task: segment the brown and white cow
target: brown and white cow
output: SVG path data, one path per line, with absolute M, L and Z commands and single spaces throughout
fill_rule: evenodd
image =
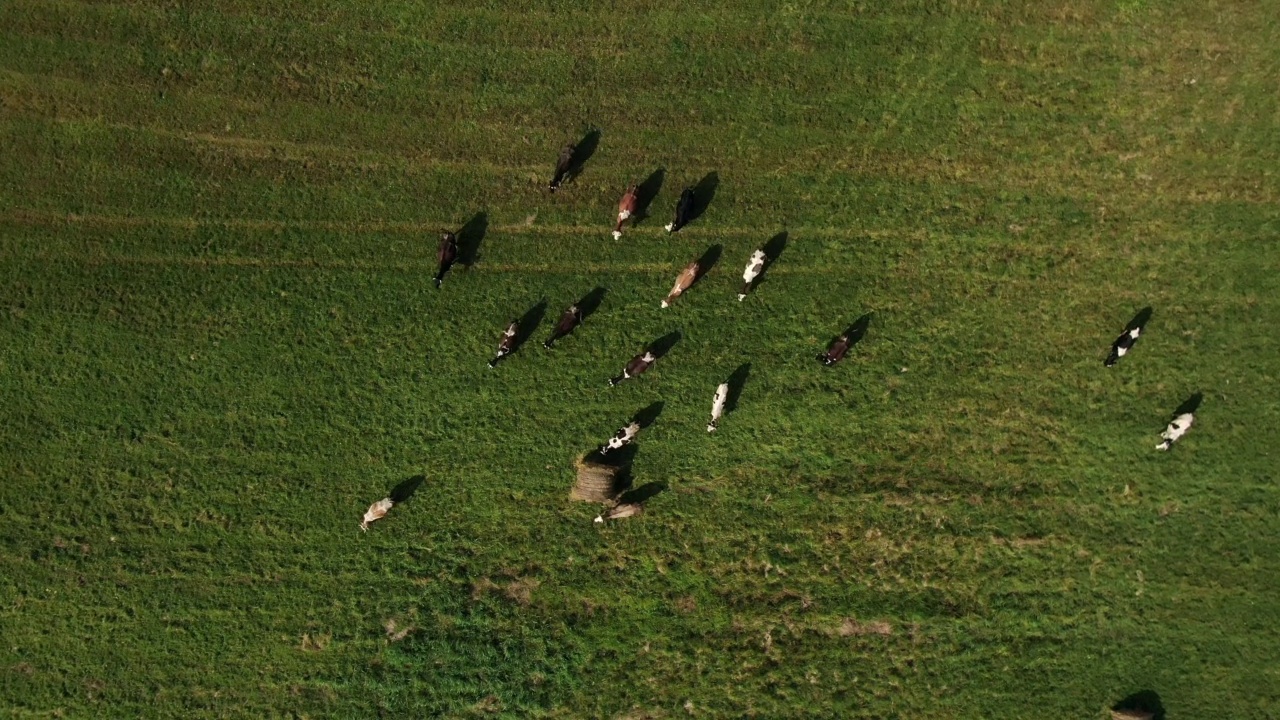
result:
M 622 232 L 623 223 L 632 216 L 636 209 L 638 202 L 638 193 L 636 184 L 632 183 L 627 189 L 619 202 L 616 223 L 612 235 L 615 240 L 620 239 Z
M 694 261 L 687 266 L 678 276 L 672 289 L 661 303 L 661 308 L 666 308 L 678 297 L 684 292 L 698 279 L 700 268 L 698 261 Z
M 500 339 L 498 349 L 495 358 L 487 363 L 490 368 L 496 367 L 497 363 L 513 351 L 517 338 L 519 330 L 519 325 L 517 320 L 512 320 L 507 327 Z
M 582 314 L 577 304 L 575 304 L 569 307 L 562 315 L 553 331 L 551 336 L 544 342 L 544 348 L 551 349 L 556 341 L 572 332 L 582 321 Z
M 643 353 L 635 356 L 629 361 L 620 375 L 609 379 L 609 386 L 615 386 L 624 380 L 632 378 L 644 373 L 656 360 L 655 355 L 650 351 L 646 349 Z

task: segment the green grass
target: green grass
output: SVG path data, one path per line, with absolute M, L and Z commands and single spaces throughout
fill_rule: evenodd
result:
M 1104 718 L 1108 706 L 1139 689 L 1158 692 L 1171 718 L 1280 716 L 1280 509 L 1274 442 L 1280 434 L 1280 163 L 1277 20 L 1264 3 L 652 2 L 302 2 L 196 4 L 14 0 L 0 5 L 0 711 L 11 717 L 757 717 Z M 667 483 L 641 517 L 595 527 L 596 508 L 568 501 L 574 459 L 657 399 L 665 411 L 639 439 L 634 483 Z M 435 233 L 485 211 L 490 225 L 477 263 L 433 289 Z M 615 243 L 607 234 L 620 190 L 661 166 L 668 172 L 652 216 Z M 680 190 L 713 170 L 721 182 L 707 214 L 675 238 L 660 232 Z M 593 127 L 604 133 L 582 176 L 553 197 L 544 192 L 558 147 Z M 545 298 L 548 316 L 529 344 L 492 372 L 484 367 L 506 322 Z M 597 285 L 609 288 L 601 309 L 552 353 L 539 347 L 559 311 Z M 784 228 L 790 243 L 762 286 L 742 304 L 733 297 L 749 253 Z M 614 389 L 604 382 L 647 342 L 675 329 L 684 337 L 646 376 Z M 715 385 L 748 361 L 752 367 L 739 407 L 712 437 L 703 430 Z M 679 269 L 714 243 L 725 246 L 719 266 L 668 310 L 657 308 Z M 832 335 L 864 312 L 874 312 L 869 336 L 834 370 L 812 361 Z M 1170 411 L 1194 391 L 1205 395 L 1194 429 L 1168 454 L 1153 451 Z M 1155 316 L 1133 354 L 1109 371 L 1100 362 L 1124 322 L 1146 304 Z M 424 472 L 425 486 L 362 535 L 359 514 L 401 480 Z M 411 632 L 392 642 L 385 622 Z

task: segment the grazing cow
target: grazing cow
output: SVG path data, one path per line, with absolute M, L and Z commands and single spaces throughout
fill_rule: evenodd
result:
M 621 375 L 609 379 L 609 386 L 615 386 L 624 380 L 635 377 L 643 373 L 655 362 L 656 358 L 651 351 L 647 350 L 646 351 L 633 357 L 626 365 Z
M 643 513 L 643 506 L 639 503 L 621 503 L 612 507 L 608 511 L 597 516 L 593 522 L 598 523 L 602 523 L 608 520 L 612 520 L 636 516 Z
M 1119 336 L 1114 342 L 1110 352 L 1104 362 L 1105 367 L 1112 367 L 1134 346 L 1141 332 L 1142 328 L 1139 326 L 1128 329 Z
M 495 367 L 499 361 L 507 355 L 511 353 L 515 345 L 519 328 L 518 320 L 512 320 L 509 324 L 501 337 L 496 355 L 494 359 L 489 361 L 488 365 L 491 369 Z
M 551 349 L 556 341 L 572 332 L 582 321 L 582 314 L 578 306 L 575 304 L 569 307 L 562 315 L 553 331 L 552 335 L 544 343 L 544 348 Z
M 737 297 L 739 301 L 743 300 L 751 289 L 753 281 L 758 277 L 763 270 L 767 259 L 764 251 L 758 248 L 752 255 L 743 273 L 743 283 L 742 288 Z
M 823 362 L 824 365 L 829 366 L 836 364 L 845 356 L 851 344 L 849 334 L 844 334 L 835 340 L 830 346 L 825 353 L 818 354 L 817 359 Z
M 630 218 L 635 211 L 638 203 L 638 194 L 636 184 L 632 183 L 628 187 L 619 203 L 616 224 L 612 234 L 615 240 L 620 239 L 624 221 Z
M 556 166 L 554 175 L 548 186 L 551 192 L 555 192 L 563 182 L 569 173 L 575 151 L 575 146 L 571 144 L 567 144 L 561 149 Z
M 676 207 L 675 216 L 673 222 L 665 226 L 666 231 L 670 233 L 678 232 L 689 220 L 689 216 L 693 208 L 695 195 L 692 188 L 686 187 L 682 192 Z
M 458 253 L 457 237 L 454 233 L 447 231 L 442 231 L 438 249 L 438 256 L 439 268 L 434 280 L 436 287 L 440 287 L 444 276 L 457 259 Z
M 367 531 L 368 524 L 384 517 L 394 504 L 394 501 L 389 497 L 377 501 L 370 506 L 366 511 L 360 526 L 362 530 Z
M 610 438 L 605 446 L 601 448 L 600 453 L 602 456 L 613 450 L 619 449 L 626 445 L 632 443 L 641 428 L 639 423 L 633 421 L 625 427 L 621 428 Z
M 1171 421 L 1161 435 L 1163 441 L 1155 447 L 1156 449 L 1164 451 L 1169 450 L 1173 443 L 1180 439 L 1188 430 L 1194 421 L 1193 413 L 1187 412 L 1178 415 Z
M 689 288 L 698 278 L 700 267 L 698 261 L 694 261 L 687 266 L 678 276 L 672 289 L 661 303 L 661 308 L 667 308 L 671 302 Z
M 707 427 L 708 433 L 713 432 L 717 429 L 718 421 L 723 413 L 728 395 L 729 389 L 728 383 L 723 383 L 718 386 L 713 399 L 713 404 L 711 412 L 711 419 Z

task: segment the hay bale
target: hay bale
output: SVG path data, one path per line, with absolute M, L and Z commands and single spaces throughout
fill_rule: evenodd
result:
M 602 503 L 611 502 L 623 488 L 621 480 L 624 475 L 625 468 L 619 466 L 580 460 L 576 463 L 577 473 L 576 483 L 569 496 L 572 500 Z

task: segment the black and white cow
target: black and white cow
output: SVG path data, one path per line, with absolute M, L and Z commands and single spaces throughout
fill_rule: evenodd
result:
M 446 273 L 456 261 L 458 254 L 458 244 L 456 235 L 448 231 L 442 231 L 438 249 L 438 258 L 439 268 L 434 280 L 436 287 L 440 287 Z
M 752 255 L 743 273 L 743 284 L 740 292 L 737 297 L 739 301 L 743 301 L 751 288 L 754 281 L 763 271 L 767 260 L 765 252 L 761 249 L 757 249 Z
M 624 380 L 632 378 L 644 373 L 655 362 L 656 358 L 652 351 L 646 350 L 646 351 L 633 357 L 627 364 L 620 375 L 609 379 L 609 386 L 615 386 Z
M 515 346 L 519 330 L 519 325 L 517 320 L 512 320 L 509 324 L 501 337 L 495 358 L 487 363 L 490 368 L 495 368 L 499 361 L 512 352 Z
M 670 233 L 678 232 L 689 220 L 693 209 L 695 196 L 693 188 L 687 186 L 682 192 L 677 204 L 674 217 L 673 222 L 665 226 L 666 231 Z
M 569 334 L 582 322 L 582 314 L 577 304 L 575 304 L 569 307 L 562 315 L 549 338 L 544 343 L 544 348 L 551 349 L 556 341 Z
M 1172 419 L 1165 430 L 1161 434 L 1163 441 L 1155 447 L 1156 449 L 1166 451 L 1188 431 L 1194 421 L 1194 415 L 1189 412 L 1179 414 Z
M 710 422 L 707 426 L 708 433 L 713 432 L 717 429 L 719 420 L 723 414 L 728 396 L 729 388 L 729 383 L 723 383 L 718 386 L 714 396 Z
M 600 450 L 600 455 L 605 455 L 614 450 L 617 450 L 633 442 L 641 428 L 638 422 L 633 421 L 616 432 Z
M 1120 358 L 1124 357 L 1134 345 L 1141 334 L 1142 329 L 1140 326 L 1128 329 L 1124 332 L 1114 341 L 1110 352 L 1104 362 L 1105 367 L 1112 367 L 1118 362 Z

